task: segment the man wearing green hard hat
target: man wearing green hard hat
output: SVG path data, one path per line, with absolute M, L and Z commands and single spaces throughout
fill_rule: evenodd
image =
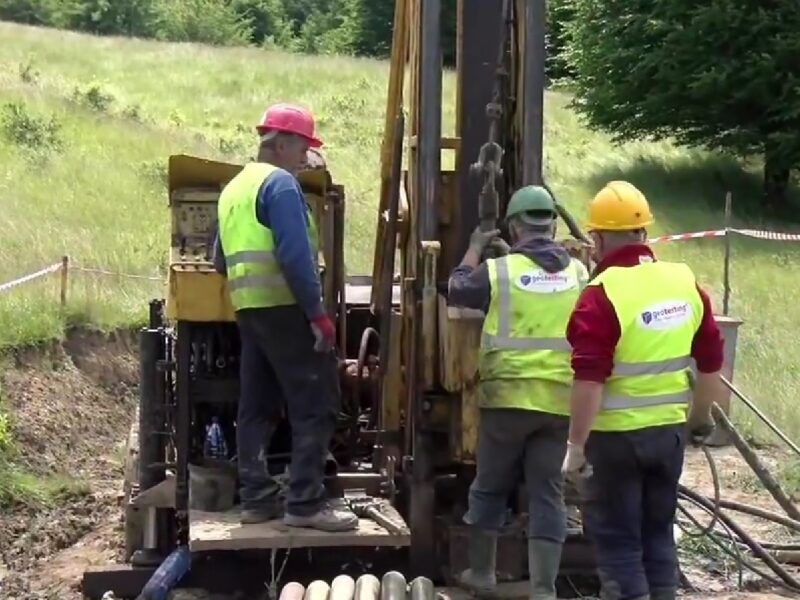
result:
M 448 304 L 484 310 L 479 365 L 479 396 L 480 418 L 476 476 L 469 491 L 469 508 L 463 520 L 470 526 L 469 567 L 457 577 L 461 585 L 480 595 L 492 595 L 496 586 L 495 567 L 498 531 L 504 523 L 509 496 L 524 478 L 529 501 L 528 556 L 531 600 L 556 600 L 555 582 L 566 532 L 566 516 L 563 498 L 561 464 L 565 454 L 569 422 L 569 399 L 572 376 L 570 347 L 566 339 L 566 325 L 579 295 L 589 279 L 586 268 L 555 241 L 557 212 L 553 198 L 545 188 L 529 185 L 516 191 L 507 205 L 506 218 L 511 244 L 510 248 L 499 236 L 499 230 L 485 232 L 475 229 L 461 264 L 452 271 L 448 286 Z M 489 248 L 497 258 L 482 259 Z

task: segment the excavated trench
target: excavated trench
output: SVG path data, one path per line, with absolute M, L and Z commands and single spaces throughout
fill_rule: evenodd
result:
M 20 475 L 15 478 L 25 487 L 47 492 L 48 501 L 30 497 L 0 511 L 0 597 L 4 600 L 81 600 L 80 579 L 87 567 L 119 562 L 123 554 L 124 535 L 121 506 L 123 469 L 128 435 L 137 400 L 138 361 L 136 332 L 121 331 L 108 335 L 82 330 L 72 330 L 63 342 L 16 350 L 0 358 L 0 400 L 4 411 L 10 415 L 15 448 L 14 463 Z M 736 574 L 710 554 L 683 552 L 681 557 L 683 570 L 698 591 L 690 596 L 697 598 L 746 598 L 750 600 L 786 597 L 765 591 L 761 581 L 745 580 L 745 591 L 736 592 Z M 715 450 L 725 497 L 776 510 L 768 494 L 747 479 L 748 469 L 732 447 Z M 712 490 L 705 460 L 697 451 L 688 451 L 682 483 L 707 495 Z M 784 541 L 787 531 L 744 517 L 740 521 L 755 537 Z M 222 597 L 193 590 L 174 590 L 170 597 L 176 600 L 228 600 L 246 598 L 234 590 Z M 763 453 L 771 467 L 782 459 L 778 452 Z
M 82 572 L 89 565 L 116 561 L 121 554 L 123 534 L 119 502 L 125 441 L 136 403 L 137 364 L 135 332 L 122 331 L 109 335 L 83 330 L 69 331 L 65 341 L 20 349 L 5 354 L 0 365 L 0 388 L 3 410 L 10 415 L 13 444 L 14 480 L 33 491 L 0 513 L 0 596 L 6 600 L 82 599 L 78 586 Z

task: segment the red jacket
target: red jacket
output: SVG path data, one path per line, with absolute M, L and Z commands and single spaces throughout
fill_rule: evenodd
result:
M 572 347 L 572 365 L 575 380 L 589 381 L 604 383 L 612 372 L 614 351 L 621 334 L 620 326 L 613 307 L 601 285 L 587 287 L 580 296 L 567 327 L 567 338 Z M 707 294 L 698 286 L 704 309 L 700 326 L 693 340 L 691 355 L 696 361 L 698 370 L 703 373 L 712 373 L 721 369 L 723 361 L 723 339 L 714 318 L 710 300 Z M 646 256 L 656 260 L 652 250 L 643 243 L 624 247 L 610 254 L 597 265 L 594 276 L 611 266 L 628 267 L 640 264 L 640 257 Z

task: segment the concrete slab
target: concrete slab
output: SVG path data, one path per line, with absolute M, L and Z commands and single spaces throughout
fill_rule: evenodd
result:
M 275 520 L 264 523 L 242 525 L 239 521 L 239 508 L 223 513 L 214 513 L 191 510 L 189 515 L 190 523 L 189 546 L 192 551 L 291 548 L 377 546 L 400 547 L 410 545 L 410 532 L 406 526 L 404 534 L 392 534 L 372 520 L 360 518 L 357 530 L 345 532 L 324 532 L 312 529 L 288 527 L 280 520 Z M 404 523 L 399 514 L 387 514 L 395 523 Z

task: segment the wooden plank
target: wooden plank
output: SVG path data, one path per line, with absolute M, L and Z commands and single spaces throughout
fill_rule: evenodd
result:
M 382 402 L 381 406 L 382 414 L 381 428 L 391 431 L 400 431 L 402 406 L 405 391 L 402 373 L 401 353 L 402 349 L 401 338 L 403 321 L 400 313 L 392 311 L 390 328 L 388 362 L 386 373 L 383 384 Z
M 383 546 L 400 547 L 410 545 L 410 531 L 399 535 L 390 533 L 372 520 L 360 518 L 358 527 L 355 531 L 339 532 L 325 532 L 308 528 L 295 528 L 284 525 L 282 520 L 275 520 L 264 523 L 242 525 L 239 521 L 239 509 L 221 513 L 215 513 L 190 510 L 190 527 L 189 546 L 192 551 L 292 548 L 346 547 L 366 546 L 370 547 Z M 396 523 L 403 523 L 402 518 L 390 507 L 383 508 Z
M 441 379 L 441 384 L 447 391 L 458 392 L 468 386 L 477 383 L 480 342 L 484 315 L 482 311 L 471 309 L 447 306 L 444 296 L 439 294 L 439 335 L 440 351 L 439 355 Z
M 529 597 L 530 585 L 528 581 L 520 581 L 516 582 L 498 583 L 494 597 L 507 600 L 526 599 Z M 441 600 L 472 600 L 475 596 L 467 591 L 457 587 L 441 587 L 436 589 L 437 597 Z
M 440 145 L 442 150 L 458 150 L 460 147 L 461 139 L 458 137 L 450 137 L 444 136 L 441 138 Z M 409 139 L 409 148 L 416 148 L 418 143 L 418 135 L 412 135 Z
M 220 194 L 219 190 L 204 188 L 181 188 L 172 192 L 171 196 L 171 200 L 173 203 L 186 202 L 214 203 L 218 201 Z

